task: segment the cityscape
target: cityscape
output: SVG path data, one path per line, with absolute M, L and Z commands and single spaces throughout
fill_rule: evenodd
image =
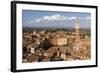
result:
M 75 26 L 66 26 L 68 25 L 66 24 L 68 23 L 63 20 L 67 20 L 66 17 L 62 16 L 56 15 L 56 18 L 52 17 L 45 17 L 45 19 L 47 18 L 49 23 L 49 20 L 53 22 L 55 21 L 50 20 L 50 18 L 52 18 L 56 20 L 55 22 L 58 22 L 58 20 L 60 20 L 59 25 L 55 27 L 51 26 L 40 26 L 40 24 L 35 25 L 31 25 L 31 27 L 26 26 L 25 27 L 23 23 L 23 34 L 22 39 L 23 39 L 22 43 L 23 47 L 22 46 L 23 54 L 22 52 L 23 56 L 22 59 L 22 63 L 27 63 L 42 62 L 59 61 L 65 61 L 86 60 L 90 60 L 91 58 L 91 32 L 90 28 L 85 28 L 84 26 L 82 29 L 81 19 L 83 18 L 80 18 L 77 14 L 77 16 L 73 18 L 73 23 L 70 24 L 70 25 L 72 24 Z M 42 23 L 46 22 L 45 21 L 41 19 L 39 19 L 38 18 L 37 23 L 41 22 L 40 23 L 44 22 Z M 68 27 L 62 27 L 60 26 L 63 25 Z M 33 20 L 32 23 L 34 23 L 35 24 Z M 71 21 L 72 22 L 72 18 Z M 62 22 L 66 22 L 64 23 Z M 88 27 L 88 25 L 86 26 Z M 24 15 L 23 16 L 24 18 Z M 60 19 L 57 19 L 58 18 Z M 85 25 L 85 22 L 84 23 Z

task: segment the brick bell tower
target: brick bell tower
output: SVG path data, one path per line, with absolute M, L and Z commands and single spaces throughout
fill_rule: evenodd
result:
M 77 49 L 77 51 L 80 47 L 80 22 L 79 17 L 76 18 L 75 29 L 75 34 L 76 32 L 75 39 L 75 46 Z

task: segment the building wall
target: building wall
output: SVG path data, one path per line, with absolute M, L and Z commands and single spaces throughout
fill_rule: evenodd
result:
M 66 45 L 67 43 L 67 38 L 59 38 L 57 39 L 58 45 Z
M 51 40 L 50 38 L 50 43 L 53 45 L 57 45 L 57 39 L 56 38 L 52 38 Z
M 66 37 L 62 38 L 63 37 L 59 38 L 55 37 L 51 39 L 50 38 L 50 43 L 53 45 L 66 45 L 67 43 L 67 38 Z

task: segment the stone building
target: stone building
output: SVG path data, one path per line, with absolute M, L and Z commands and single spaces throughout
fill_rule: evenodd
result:
M 67 45 L 67 36 L 63 36 L 59 35 L 61 36 L 55 36 L 49 40 L 52 45 L 56 46 Z

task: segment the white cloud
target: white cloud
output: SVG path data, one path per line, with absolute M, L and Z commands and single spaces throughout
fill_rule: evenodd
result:
M 74 17 L 68 17 L 69 20 L 74 20 L 78 17 L 72 16 Z
M 43 19 L 46 20 L 50 20 L 50 17 L 48 16 L 44 16 Z
M 84 19 L 89 20 L 92 18 L 89 16 Z
M 44 16 L 43 19 L 49 21 L 55 21 L 66 20 L 66 17 L 62 15 L 58 14 L 50 16 Z
M 92 18 L 89 16 L 85 17 L 79 17 L 80 20 L 90 20 Z M 72 16 L 74 17 L 68 17 L 69 20 L 74 20 L 78 17 Z
M 67 19 L 68 18 L 64 16 L 59 14 L 55 14 L 57 15 L 45 16 L 41 18 L 39 18 L 33 21 L 37 23 L 43 21 L 62 21 Z
M 48 16 L 44 16 L 40 18 L 38 18 L 34 20 L 31 21 L 31 23 L 38 23 L 44 21 L 50 21 L 48 22 L 55 21 L 67 21 L 67 20 L 71 21 L 76 19 L 78 17 L 74 16 L 70 17 L 63 16 L 65 15 L 56 14 L 54 15 Z M 83 19 L 88 20 L 90 19 L 90 16 L 86 17 L 79 17 L 80 20 L 85 20 Z
M 40 19 L 37 19 L 35 20 L 37 23 L 41 21 L 43 19 L 38 18 Z

